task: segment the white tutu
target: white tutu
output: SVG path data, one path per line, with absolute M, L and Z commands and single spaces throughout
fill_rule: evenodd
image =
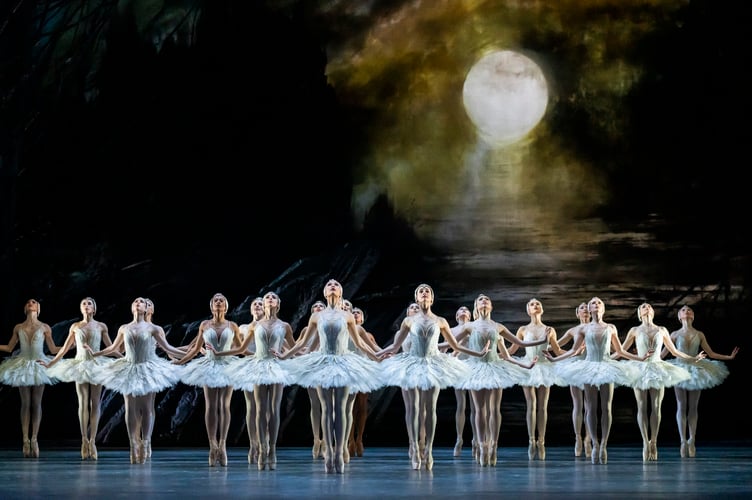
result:
M 521 367 L 511 362 L 501 359 L 492 360 L 486 361 L 485 358 L 469 357 L 465 361 L 472 374 L 462 382 L 457 388 L 467 390 L 474 390 L 504 388 L 521 385 L 528 380 L 527 369 Z
M 667 361 L 665 361 L 688 371 L 690 375 L 689 379 L 683 382 L 676 384 L 676 387 L 688 390 L 703 390 L 718 386 L 727 378 L 730 373 L 726 364 L 718 360 L 713 360 L 705 358 L 698 361 L 692 361 L 675 358 Z
M 184 384 L 193 386 L 219 388 L 233 386 L 232 382 L 225 369 L 238 359 L 234 356 L 218 356 L 208 349 L 204 355 L 193 359 L 186 364 L 182 365 L 181 380 Z M 207 327 L 202 334 L 202 339 L 205 344 L 210 344 L 218 351 L 228 350 L 231 346 L 234 339 L 234 331 L 228 326 L 218 333 L 212 327 Z
M 18 332 L 19 349 L 14 351 L 10 358 L 4 360 L 0 365 L 0 382 L 7 385 L 17 387 L 55 384 L 57 380 L 50 376 L 47 369 L 36 361 L 41 360 L 49 362 L 52 358 L 44 353 L 44 328 L 40 327 L 29 335 L 22 327 Z
M 583 389 L 586 384 L 597 387 L 610 384 L 631 387 L 637 373 L 636 368 L 626 361 L 619 361 L 611 358 L 611 343 L 616 331 L 611 325 L 601 324 L 589 324 L 585 326 L 584 337 L 585 350 L 583 358 L 579 356 L 552 363 L 556 366 L 556 373 L 562 378 L 566 385 L 573 386 Z
M 166 359 L 155 355 L 153 359 L 141 362 L 135 363 L 127 358 L 120 358 L 114 360 L 95 372 L 95 380 L 107 388 L 124 395 L 139 396 L 162 391 L 178 383 L 181 379 L 182 366 L 175 365 Z
M 125 351 L 125 357 L 116 359 L 95 370 L 94 375 L 95 382 L 123 395 L 140 396 L 161 391 L 178 383 L 181 379 L 181 371 L 184 367 L 172 363 L 166 359 L 158 356 L 155 351 L 157 344 L 149 331 L 127 330 L 124 339 Z
M 25 386 L 50 385 L 57 383 L 56 379 L 50 376 L 47 369 L 36 361 L 36 359 L 41 359 L 48 362 L 51 358 L 45 355 L 41 355 L 34 359 L 29 359 L 22 355 L 15 355 L 0 363 L 0 382 L 7 385 L 16 387 Z
M 636 370 L 628 362 L 609 359 L 597 360 L 575 359 L 571 361 L 566 360 L 557 362 L 557 373 L 566 384 L 583 389 L 585 385 L 591 385 L 596 387 L 611 384 L 630 387 L 637 374 Z
M 690 379 L 690 374 L 686 369 L 663 360 L 654 360 L 652 357 L 645 361 L 624 361 L 633 367 L 635 371 L 634 379 L 630 385 L 634 388 L 644 390 L 671 387 Z
M 261 358 L 254 356 L 245 356 L 237 359 L 225 367 L 225 372 L 232 385 L 237 389 L 252 391 L 255 385 L 272 385 L 276 384 L 293 385 L 295 381 L 287 368 L 289 361 L 282 361 L 273 357 Z
M 233 356 L 215 356 L 211 353 L 207 353 L 206 355 L 193 359 L 183 366 L 180 375 L 180 379 L 184 384 L 193 386 L 219 388 L 233 386 L 232 382 L 230 378 L 227 374 L 227 367 L 232 365 L 238 359 Z
M 114 361 L 113 358 L 99 357 L 91 357 L 88 359 L 82 359 L 78 358 L 62 359 L 56 362 L 52 367 L 48 368 L 49 375 L 64 382 L 85 383 L 90 383 L 97 384 L 96 379 L 96 373 L 108 364 Z
M 345 352 L 340 354 L 324 353 L 319 351 L 285 360 L 285 366 L 295 384 L 305 387 L 321 387 L 325 388 L 342 387 L 350 387 L 351 392 L 371 392 L 384 386 L 380 377 L 381 366 L 384 362 L 380 363 L 351 352 Z
M 436 387 L 443 389 L 449 387 L 459 387 L 470 378 L 473 374 L 468 364 L 458 359 L 453 355 L 437 351 L 429 353 L 424 356 L 419 356 L 411 353 L 412 352 L 403 352 L 395 355 L 381 362 L 381 379 L 384 385 L 395 386 L 405 389 L 411 389 L 415 388 L 425 390 Z
M 255 385 L 272 385 L 277 384 L 290 385 L 294 384 L 294 379 L 287 369 L 289 362 L 280 360 L 272 353 L 281 351 L 289 325 L 277 319 L 270 323 L 266 322 L 258 322 L 253 328 L 253 349 L 254 355 L 239 358 L 226 368 L 226 373 L 235 388 L 252 391 Z
M 565 386 L 569 385 L 559 374 L 559 370 L 555 368 L 553 363 L 544 358 L 543 356 L 539 356 L 537 363 L 530 369 L 525 371 L 527 380 L 519 385 L 530 387 L 538 387 Z

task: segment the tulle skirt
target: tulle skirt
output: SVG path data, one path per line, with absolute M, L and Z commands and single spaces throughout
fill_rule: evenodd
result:
M 557 373 L 566 385 L 573 386 L 583 389 L 585 385 L 591 385 L 597 387 L 610 384 L 621 386 L 631 387 L 637 373 L 636 369 L 628 363 L 611 359 L 598 361 L 581 359 L 557 362 Z
M 181 380 L 184 384 L 193 386 L 219 388 L 228 387 L 233 385 L 231 380 L 226 370 L 238 358 L 231 356 L 222 356 L 218 357 L 210 356 L 203 356 L 193 359 L 183 366 L 181 373 Z
M 625 362 L 635 367 L 636 375 L 631 385 L 633 388 L 644 390 L 671 387 L 690 379 L 690 374 L 686 369 L 663 360 L 659 360 L 637 361 L 629 360 Z
M 48 368 L 48 375 L 65 382 L 97 384 L 96 379 L 96 373 L 108 364 L 114 362 L 113 358 L 101 356 L 88 359 L 80 359 L 76 358 L 62 359 L 56 362 L 52 367 Z
M 383 382 L 380 376 L 381 368 L 380 363 L 352 352 L 341 354 L 328 354 L 316 351 L 311 353 L 285 360 L 285 367 L 296 384 L 305 387 L 321 387 L 325 388 L 344 387 L 350 387 L 351 392 L 371 392 L 383 386 Z
M 530 387 L 542 387 L 561 386 L 563 387 L 568 385 L 560 375 L 558 370 L 554 364 L 541 356 L 533 367 L 529 370 L 525 370 L 527 380 L 519 385 Z
M 729 370 L 724 362 L 717 360 L 713 360 L 705 358 L 698 361 L 687 361 L 675 358 L 666 361 L 667 362 L 685 369 L 690 373 L 690 379 L 676 384 L 676 387 L 687 390 L 699 390 L 708 389 L 719 385 L 726 379 L 729 374 Z
M 0 383 L 11 386 L 17 387 L 26 386 L 49 385 L 59 382 L 48 374 L 48 370 L 34 359 L 29 359 L 20 355 L 15 355 L 0 363 Z M 45 361 L 49 361 L 51 357 L 45 355 L 37 359 Z
M 181 373 L 184 367 L 172 363 L 164 358 L 156 357 L 144 362 L 134 363 L 126 357 L 116 359 L 95 372 L 95 381 L 109 389 L 126 396 L 141 396 L 162 391 L 176 384 L 181 381 Z
M 452 387 L 458 388 L 473 375 L 467 363 L 450 354 L 440 352 L 423 357 L 414 355 L 407 352 L 401 352 L 381 362 L 381 379 L 384 385 L 399 387 L 403 389 L 417 389 L 426 390 L 437 387 L 441 389 Z
M 465 360 L 465 362 L 471 370 L 471 375 L 462 382 L 457 388 L 467 390 L 473 390 L 507 388 L 517 385 L 521 385 L 528 380 L 527 369 L 505 360 L 484 361 L 479 358 L 473 358 Z
M 275 357 L 261 358 L 254 356 L 248 356 L 235 359 L 232 363 L 225 367 L 225 372 L 227 376 L 234 388 L 243 390 L 252 391 L 255 385 L 271 385 L 275 384 L 292 385 L 296 382 L 293 377 L 287 369 L 287 365 L 290 360 L 281 361 Z

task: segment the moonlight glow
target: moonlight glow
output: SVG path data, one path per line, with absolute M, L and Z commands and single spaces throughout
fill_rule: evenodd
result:
M 535 62 L 523 55 L 512 51 L 498 51 L 489 54 L 477 61 L 466 76 L 463 91 L 463 102 L 468 115 L 485 141 L 492 145 L 502 145 L 514 142 L 522 138 L 535 127 L 545 113 L 548 101 L 548 91 L 545 78 L 539 66 Z

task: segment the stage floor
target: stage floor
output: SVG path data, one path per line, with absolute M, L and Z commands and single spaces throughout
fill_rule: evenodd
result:
M 481 467 L 471 459 L 469 447 L 465 447 L 461 457 L 453 457 L 451 448 L 434 449 L 433 471 L 413 471 L 405 448 L 366 447 L 364 457 L 353 457 L 343 474 L 325 473 L 322 459 L 312 460 L 310 448 L 279 448 L 277 469 L 260 471 L 247 463 L 247 448 L 230 448 L 228 467 L 208 467 L 207 462 L 208 448 L 154 449 L 152 458 L 145 464 L 131 466 L 126 449 L 99 449 L 99 461 L 81 461 L 78 449 L 42 449 L 38 459 L 23 458 L 20 449 L 0 449 L 0 499 L 61 497 L 70 498 L 137 498 L 141 499 L 190 498 L 383 498 L 445 498 L 514 497 L 557 498 L 709 498 L 752 497 L 752 447 L 730 446 L 698 446 L 696 458 L 680 458 L 678 447 L 659 447 L 658 461 L 643 463 L 639 447 L 609 447 L 608 465 L 594 465 L 584 458 L 575 458 L 571 447 L 548 447 L 546 461 L 528 461 L 525 447 L 500 448 L 497 466 Z

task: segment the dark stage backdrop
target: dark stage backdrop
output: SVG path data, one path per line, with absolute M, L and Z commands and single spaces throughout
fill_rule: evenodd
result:
M 544 321 L 562 333 L 575 323 L 574 307 L 597 294 L 622 336 L 637 322 L 636 307 L 645 300 L 656 307 L 656 323 L 674 331 L 680 304 L 692 305 L 714 351 L 725 354 L 740 345 L 729 379 L 701 397 L 698 442 L 750 440 L 740 400 L 749 379 L 746 327 L 750 308 L 749 240 L 746 229 L 748 188 L 740 179 L 749 137 L 748 2 L 674 2 L 448 2 L 374 1 L 358 10 L 338 1 L 306 2 L 188 1 L 175 4 L 146 0 L 132 3 L 90 2 L 87 15 L 63 2 L 0 3 L 0 201 L 1 205 L 0 342 L 6 343 L 29 297 L 42 301 L 41 320 L 53 325 L 56 342 L 62 342 L 84 296 L 93 296 L 112 334 L 129 319 L 132 299 L 144 295 L 156 301 L 156 319 L 176 346 L 192 339 L 215 291 L 228 296 L 235 322 L 248 322 L 250 299 L 272 289 L 282 297 L 281 316 L 299 333 L 327 278 L 340 279 L 350 300 L 368 314 L 365 325 L 382 345 L 390 341 L 418 283 L 427 282 L 436 289 L 435 311 L 451 320 L 457 308 L 484 292 L 494 300 L 494 317 L 513 331 L 528 321 L 524 304 L 533 296 L 544 302 Z M 180 385 L 159 394 L 154 446 L 205 445 L 202 391 Z M 46 389 L 40 438 L 45 444 L 75 444 L 79 439 L 74 386 L 62 383 Z M 372 394 L 365 446 L 407 443 L 400 392 L 392 387 Z M 306 393 L 291 386 L 285 391 L 280 446 L 309 445 L 311 440 Z M 523 390 L 511 387 L 504 394 L 501 445 L 526 444 Z M 569 391 L 552 388 L 546 443 L 572 445 Z M 632 391 L 619 387 L 614 397 L 613 443 L 640 441 Z M 0 385 L 0 446 L 20 446 L 18 390 Z M 120 396 L 106 392 L 99 439 L 105 445 L 127 445 Z M 519 68 L 500 64 L 482 92 L 466 83 L 478 60 L 498 52 L 534 62 Z M 437 446 L 454 444 L 454 393 L 448 389 L 440 394 Z M 672 389 L 664 400 L 660 443 L 677 442 Z M 246 444 L 242 394 L 233 398 L 232 444 Z

